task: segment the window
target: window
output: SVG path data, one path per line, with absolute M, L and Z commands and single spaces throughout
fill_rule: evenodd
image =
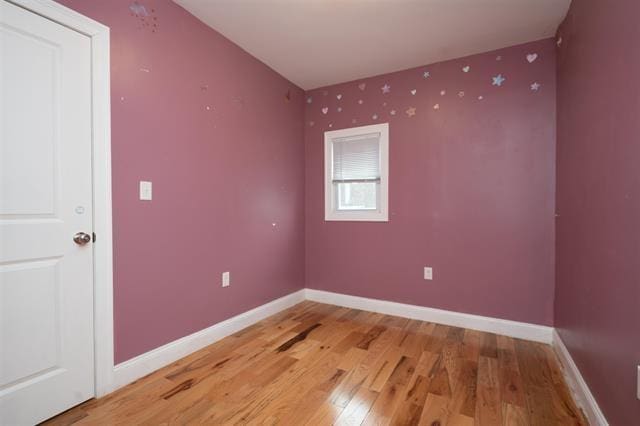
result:
M 325 132 L 325 221 L 388 221 L 388 123 Z

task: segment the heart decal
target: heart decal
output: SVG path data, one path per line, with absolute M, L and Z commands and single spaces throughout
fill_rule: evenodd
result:
M 413 95 L 416 95 L 417 91 L 416 89 L 413 89 L 409 92 Z
M 329 107 L 324 107 L 323 109 L 322 107 L 322 112 L 323 114 L 327 114 L 329 109 L 327 108 Z
M 468 66 L 463 67 L 462 70 L 463 72 L 468 73 L 470 70 L 470 66 L 466 65 Z
M 339 94 L 335 97 L 339 100 L 341 100 L 342 96 L 343 95 Z
M 358 88 L 362 91 L 364 91 L 366 87 L 366 83 L 360 83 L 358 86 Z
M 533 54 L 527 54 L 526 58 L 529 63 L 533 63 L 538 57 L 539 56 L 535 53 L 531 53 Z

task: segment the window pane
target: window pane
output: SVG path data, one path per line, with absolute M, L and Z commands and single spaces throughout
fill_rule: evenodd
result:
M 348 183 L 337 183 L 337 210 L 373 210 L 377 209 L 377 186 L 380 185 L 376 182 L 352 182 Z

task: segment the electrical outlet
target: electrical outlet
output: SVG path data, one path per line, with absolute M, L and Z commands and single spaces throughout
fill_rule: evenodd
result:
M 424 267 L 424 279 L 427 280 L 433 280 L 433 272 L 432 267 Z
M 228 287 L 230 284 L 230 272 L 223 272 L 222 275 L 222 287 Z
M 140 181 L 139 184 L 139 199 L 141 200 L 148 201 L 152 200 L 152 182 L 148 181 Z

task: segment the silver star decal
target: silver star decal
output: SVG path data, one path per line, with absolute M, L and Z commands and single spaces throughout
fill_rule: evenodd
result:
M 506 79 L 506 78 L 501 75 L 503 74 L 500 74 L 492 78 L 493 80 L 493 81 L 492 85 L 500 87 L 503 84 Z
M 391 87 L 390 85 L 386 84 L 381 88 L 383 94 L 387 94 L 390 93 Z
M 430 77 L 430 72 L 428 71 L 424 71 L 423 74 L 423 78 L 426 79 Z
M 534 82 L 534 83 L 530 85 L 530 89 L 533 91 L 538 91 L 542 85 L 537 82 Z

